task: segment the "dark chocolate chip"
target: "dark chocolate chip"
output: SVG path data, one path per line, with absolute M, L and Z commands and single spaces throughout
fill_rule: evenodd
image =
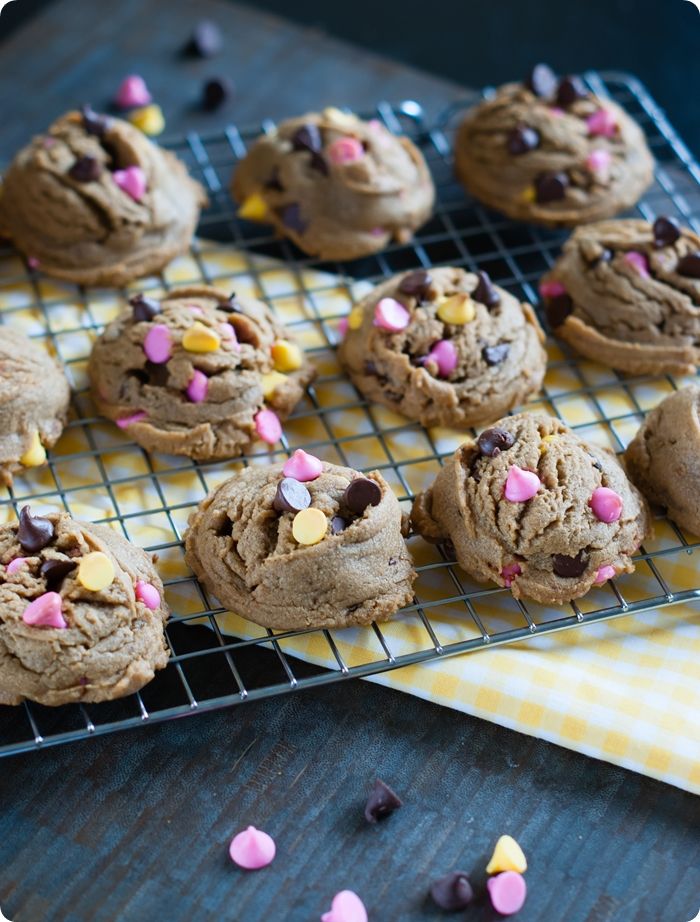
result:
M 479 270 L 476 274 L 478 278 L 478 284 L 471 294 L 471 298 L 476 301 L 485 305 L 490 309 L 500 304 L 501 299 L 487 272 L 483 270 Z
M 379 504 L 381 500 L 381 489 L 375 481 L 362 477 L 352 480 L 346 489 L 343 498 L 345 504 L 351 512 L 357 515 L 362 515 L 368 506 L 375 506 Z
M 348 524 L 344 518 L 338 515 L 332 517 L 330 521 L 330 525 L 331 533 L 335 535 L 340 533 L 346 529 Z
M 520 125 L 510 131 L 507 138 L 507 148 L 510 154 L 517 156 L 528 152 L 539 147 L 540 135 L 536 130 L 526 125 Z
M 559 106 L 566 108 L 578 100 L 587 96 L 587 90 L 581 78 L 577 76 L 566 76 L 559 82 L 556 99 Z
M 276 511 L 281 512 L 298 512 L 309 507 L 311 503 L 311 497 L 307 488 L 299 481 L 293 478 L 285 477 L 278 483 L 275 497 L 273 501 L 273 506 Z
M 284 188 L 280 180 L 279 168 L 275 166 L 269 178 L 265 183 L 265 188 L 274 191 L 283 192 Z
M 466 872 L 458 871 L 453 871 L 432 883 L 430 890 L 431 896 L 436 905 L 443 910 L 454 911 L 465 908 L 474 900 L 474 894 Z
M 130 298 L 129 302 L 132 307 L 133 320 L 136 322 L 147 322 L 153 320 L 161 311 L 160 303 L 156 300 L 145 296 L 141 293 L 139 293 Z
M 145 365 L 145 369 L 147 376 L 147 383 L 152 386 L 161 387 L 167 386 L 169 382 L 169 373 L 167 363 L 154 363 L 148 360 Z
M 676 268 L 678 273 L 683 276 L 694 278 L 700 278 L 700 251 L 695 251 L 697 252 L 688 254 L 679 260 Z
M 21 509 L 19 517 L 18 539 L 22 549 L 30 553 L 36 553 L 45 547 L 53 540 L 55 531 L 53 523 L 47 518 L 31 516 L 30 506 L 25 506 Z
M 419 301 L 423 299 L 427 291 L 431 284 L 432 279 L 428 271 L 421 269 L 412 272 L 405 276 L 400 283 L 398 289 L 402 293 L 417 298 Z
M 215 77 L 207 80 L 203 85 L 201 102 L 202 108 L 208 111 L 212 111 L 220 107 L 227 99 L 231 94 L 233 90 L 233 86 L 227 78 L 223 77 Z
M 329 167 L 327 162 L 322 153 L 313 151 L 315 152 L 311 152 L 310 164 L 311 168 L 326 176 L 329 174 Z
M 566 173 L 560 172 L 548 172 L 542 174 L 536 178 L 535 185 L 536 199 L 538 203 L 546 203 L 563 199 L 569 184 L 569 179 Z
M 602 465 L 598 459 L 594 456 L 590 455 L 592 462 L 593 465 L 597 470 L 602 472 Z
M 487 365 L 494 366 L 503 362 L 508 356 L 510 346 L 506 342 L 492 346 L 487 346 L 482 349 L 482 356 Z
M 654 243 L 655 247 L 659 248 L 672 245 L 677 241 L 681 234 L 681 229 L 678 221 L 674 217 L 660 216 L 654 221 L 653 228 Z
M 190 38 L 187 43 L 185 49 L 188 54 L 199 57 L 206 58 L 212 57 L 219 53 L 223 44 L 222 36 L 219 27 L 213 22 L 209 20 L 202 20 L 195 27 Z
M 574 578 L 580 576 L 585 570 L 588 564 L 589 559 L 588 555 L 582 548 L 575 557 L 559 554 L 552 555 L 553 572 L 558 576 L 564 578 Z
M 364 363 L 364 374 L 368 376 L 378 376 L 378 371 L 376 365 L 372 360 L 366 360 Z
M 304 151 L 319 152 L 322 150 L 323 144 L 319 127 L 315 124 L 311 123 L 307 123 L 298 128 L 292 136 L 291 141 L 294 151 Z
M 563 293 L 549 298 L 545 302 L 545 312 L 548 320 L 552 328 L 559 327 L 573 311 L 573 301 L 567 293 Z
M 525 85 L 537 96 L 543 98 L 548 98 L 553 96 L 557 87 L 557 78 L 553 70 L 546 64 L 540 63 L 535 66 L 526 80 Z
M 376 779 L 372 790 L 366 803 L 364 810 L 365 819 L 370 823 L 375 823 L 388 816 L 396 810 L 403 806 L 403 802 L 393 790 L 380 779 Z
M 110 128 L 112 120 L 107 116 L 96 113 L 89 104 L 82 106 L 81 111 L 83 128 L 90 134 L 103 138 L 106 133 Z
M 77 561 L 71 560 L 49 559 L 42 563 L 40 569 L 40 575 L 45 578 L 47 591 L 57 591 L 59 590 L 66 575 L 72 571 L 77 565 Z
M 283 224 L 288 228 L 300 234 L 304 233 L 308 225 L 301 215 L 301 209 L 299 203 L 291 203 L 277 210 L 278 214 Z
M 83 183 L 92 182 L 98 179 L 102 171 L 102 166 L 99 160 L 95 157 L 88 155 L 84 155 L 77 159 L 68 171 L 69 176 L 76 181 Z
M 242 309 L 239 302 L 236 299 L 236 293 L 232 292 L 227 301 L 220 302 L 217 306 L 217 309 L 222 311 L 222 312 L 235 314 L 242 313 Z
M 490 457 L 495 457 L 502 451 L 508 450 L 515 442 L 515 438 L 509 431 L 495 427 L 484 430 L 479 436 L 477 440 L 477 445 L 481 454 Z

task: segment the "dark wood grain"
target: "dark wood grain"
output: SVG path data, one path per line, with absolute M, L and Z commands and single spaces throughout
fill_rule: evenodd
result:
M 700 907 L 700 810 L 697 798 L 645 778 L 368 683 L 347 683 L 169 724 L 0 761 L 0 906 L 14 922 L 127 922 L 225 920 L 240 922 L 314 922 L 339 888 L 351 887 L 363 895 L 373 922 L 442 919 L 425 897 L 431 878 L 458 866 L 481 881 L 490 846 L 505 831 L 519 838 L 530 858 L 528 903 L 517 919 L 527 922 L 688 922 Z M 107 5 L 86 0 L 60 0 L 11 37 L 0 55 L 0 110 L 3 114 L 0 156 L 5 157 L 61 111 L 86 99 L 105 106 L 121 77 L 132 70 L 144 75 L 167 113 L 169 134 L 219 125 L 226 120 L 255 122 L 330 103 L 369 107 L 379 98 L 417 97 L 433 112 L 459 94 L 459 88 L 253 11 L 212 0 L 175 4 L 161 0 L 133 0 Z M 249 822 L 266 829 L 278 840 L 278 856 L 272 868 L 250 875 L 235 869 L 226 857 L 229 838 Z M 228 38 L 226 55 L 209 62 L 184 61 L 177 53 L 196 17 L 206 15 L 219 20 Z M 365 793 L 378 774 L 405 798 L 405 807 L 380 826 L 368 827 L 361 816 Z M 221 71 L 234 79 L 238 89 L 231 106 L 212 117 L 194 106 L 202 78 Z M 482 900 L 467 917 L 481 922 L 495 918 Z M 246 664 L 251 673 L 269 668 L 263 650 Z

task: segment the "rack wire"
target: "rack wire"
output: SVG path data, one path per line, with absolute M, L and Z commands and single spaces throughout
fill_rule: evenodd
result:
M 242 465 L 280 459 L 301 445 L 327 459 L 362 467 L 360 443 L 370 439 L 384 461 L 370 464 L 391 481 L 405 509 L 464 436 L 424 428 L 366 403 L 333 364 L 338 321 L 358 292 L 357 280 L 376 281 L 402 269 L 446 264 L 486 270 L 499 285 L 536 304 L 538 279 L 554 261 L 567 234 L 511 222 L 473 202 L 453 180 L 451 138 L 460 113 L 483 94 L 473 92 L 428 124 L 418 103 L 378 104 L 374 113 L 392 131 L 412 136 L 426 156 L 439 192 L 435 215 L 410 243 L 392 245 L 382 253 L 350 263 L 318 263 L 262 227 L 238 220 L 227 190 L 231 170 L 252 139 L 272 123 L 187 136 L 166 142 L 205 185 L 211 199 L 188 260 L 139 286 L 168 288 L 181 283 L 230 282 L 231 270 L 217 271 L 217 244 L 235 244 L 242 279 L 250 280 L 305 342 L 321 373 L 287 426 L 280 447 L 230 464 L 196 464 L 186 459 L 149 455 L 94 414 L 83 374 L 91 343 L 126 292 L 92 292 L 51 282 L 28 268 L 8 249 L 0 250 L 0 302 L 8 305 L 0 319 L 48 340 L 66 367 L 74 389 L 72 419 L 42 474 L 28 473 L 0 496 L 0 517 L 11 518 L 26 502 L 65 509 L 77 517 L 116 524 L 127 538 L 158 554 L 174 614 L 166 630 L 171 653 L 169 665 L 141 692 L 115 702 L 47 708 L 29 702 L 18 708 L 0 707 L 0 756 L 230 706 L 274 695 L 492 647 L 700 598 L 700 586 L 678 583 L 673 563 L 696 550 L 699 543 L 657 512 L 654 538 L 640 550 L 635 575 L 616 579 L 577 602 L 553 610 L 513 600 L 506 590 L 474 584 L 455 564 L 446 547 L 429 548 L 417 538 L 410 540 L 418 571 L 415 599 L 390 624 L 369 628 L 378 652 L 359 661 L 346 655 L 342 631 L 275 632 L 232 621 L 188 572 L 183 562 L 181 537 L 187 516 L 209 489 Z M 550 366 L 539 405 L 587 437 L 622 451 L 649 407 L 683 382 L 673 377 L 624 376 L 584 361 L 549 339 Z M 629 74 L 589 72 L 585 78 L 592 91 L 621 103 L 642 126 L 658 163 L 654 184 L 635 211 L 646 219 L 666 213 L 699 230 L 695 216 L 700 213 L 700 169 L 645 88 Z M 297 659 L 298 642 L 313 634 L 318 641 L 314 664 Z M 301 315 L 285 316 L 283 305 L 291 299 L 304 305 Z M 283 263 L 292 290 L 279 290 L 278 259 Z M 338 310 L 337 291 L 344 293 L 347 307 Z

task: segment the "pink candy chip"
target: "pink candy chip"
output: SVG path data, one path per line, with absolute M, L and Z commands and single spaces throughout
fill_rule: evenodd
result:
M 135 166 L 130 166 L 122 170 L 117 170 L 112 174 L 114 181 L 118 187 L 132 198 L 135 202 L 140 202 L 145 194 L 147 186 L 145 174 L 141 167 Z
M 594 149 L 589 154 L 585 162 L 588 169 L 593 173 L 603 178 L 607 176 L 612 159 L 612 156 L 608 150 L 602 149 Z
M 616 521 L 620 518 L 622 510 L 622 499 L 616 492 L 609 488 L 605 487 L 601 487 L 594 490 L 590 500 L 589 504 L 596 518 L 600 521 L 608 524 Z
M 142 77 L 138 75 L 128 75 L 122 82 L 116 94 L 114 102 L 120 108 L 125 109 L 147 105 L 151 102 L 152 98 Z
M 611 565 L 603 565 L 597 570 L 594 582 L 596 585 L 600 585 L 608 580 L 613 578 L 616 574 L 615 568 Z
M 22 557 L 16 557 L 7 564 L 6 569 L 6 574 L 10 575 L 15 573 L 20 569 L 27 559 L 28 558 Z
M 527 893 L 526 883 L 522 875 L 514 871 L 506 871 L 490 878 L 487 882 L 490 900 L 495 910 L 502 915 L 511 915 L 517 913 L 524 905 Z
M 367 922 L 368 916 L 364 904 L 354 892 L 349 890 L 344 890 L 336 894 L 332 901 L 331 907 L 330 911 L 324 913 L 321 917 L 321 922 Z
M 608 110 L 603 108 L 599 108 L 586 119 L 586 122 L 589 134 L 595 136 L 597 135 L 609 138 L 614 137 L 617 131 L 617 123 L 614 115 Z
M 397 332 L 406 328 L 410 322 L 410 314 L 402 304 L 394 299 L 390 298 L 382 298 L 375 307 L 374 318 L 373 324 L 382 329 L 393 332 Z
M 504 581 L 505 588 L 510 588 L 515 577 L 521 575 L 522 570 L 519 564 L 514 562 L 503 567 L 500 574 Z
M 536 473 L 522 469 L 515 465 L 511 465 L 508 473 L 504 490 L 504 495 L 507 500 L 511 502 L 524 502 L 534 497 L 537 493 L 542 483 Z
M 172 354 L 172 338 L 169 328 L 163 324 L 157 324 L 149 330 L 144 340 L 143 348 L 147 358 L 152 362 L 156 364 L 164 364 L 169 360 Z
M 57 592 L 46 592 L 30 603 L 23 613 L 22 618 L 25 623 L 31 626 L 65 629 L 67 624 L 62 614 L 62 598 Z
M 258 412 L 254 418 L 255 426 L 256 431 L 260 439 L 271 445 L 275 444 L 281 437 L 282 431 L 280 420 L 272 410 L 267 409 L 263 409 Z
M 338 321 L 337 328 L 338 326 L 338 331 L 341 337 L 345 336 L 348 330 L 348 317 L 343 317 Z
M 327 154 L 331 162 L 335 164 L 341 165 L 359 160 L 364 156 L 364 149 L 362 143 L 355 138 L 347 136 L 336 139 L 327 147 Z
M 317 479 L 321 474 L 323 469 L 323 465 L 321 460 L 311 454 L 307 453 L 301 449 L 297 449 L 293 454 L 285 463 L 283 467 L 283 473 L 285 477 L 289 477 L 301 482 L 308 482 Z
M 207 376 L 199 370 L 195 370 L 192 379 L 188 385 L 186 391 L 188 399 L 194 403 L 204 402 L 207 398 L 209 383 Z
M 450 340 L 441 340 L 434 345 L 428 354 L 422 361 L 424 362 L 433 361 L 437 364 L 439 376 L 446 378 L 454 371 L 458 363 L 458 356 L 456 348 Z
M 141 421 L 147 417 L 147 413 L 145 411 L 141 411 L 134 414 L 116 420 L 116 424 L 119 428 L 124 430 L 133 424 Z
M 157 610 L 160 606 L 161 600 L 159 591 L 151 584 L 144 581 L 137 581 L 135 585 L 135 596 L 140 601 L 149 609 L 153 611 Z
M 552 298 L 557 297 L 566 293 L 566 288 L 561 282 L 554 280 L 547 280 L 541 282 L 539 286 L 539 292 L 542 298 Z
M 624 260 L 636 270 L 642 277 L 646 278 L 650 277 L 649 267 L 647 258 L 644 254 L 637 251 L 630 251 L 624 254 Z
M 256 870 L 268 866 L 274 859 L 276 852 L 276 846 L 274 840 L 266 833 L 251 825 L 245 830 L 237 834 L 232 840 L 229 847 L 229 854 L 232 861 L 240 867 L 249 870 Z

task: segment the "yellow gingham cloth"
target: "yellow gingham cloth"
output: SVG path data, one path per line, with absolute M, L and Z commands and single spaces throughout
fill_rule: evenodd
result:
M 700 791 L 700 622 L 697 606 L 684 604 L 532 639 L 522 643 L 434 661 L 372 676 L 372 680 L 695 791 Z M 440 466 L 433 453 L 449 454 L 464 436 L 442 428 L 428 432 L 383 408 L 358 406 L 356 394 L 337 366 L 331 343 L 338 341 L 338 320 L 367 286 L 200 240 L 193 255 L 176 260 L 163 273 L 168 285 L 211 281 L 227 289 L 267 299 L 283 321 L 290 323 L 320 369 L 314 395 L 325 412 L 320 416 L 308 398 L 284 429 L 290 451 L 303 445 L 326 460 L 365 469 L 380 468 L 408 510 L 407 489 L 416 493 L 430 484 Z M 75 419 L 51 454 L 53 468 L 34 469 L 15 479 L 14 502 L 32 501 L 37 510 L 62 506 L 61 490 L 72 515 L 89 520 L 105 520 L 123 529 L 135 544 L 158 548 L 160 574 L 170 582 L 166 595 L 175 615 L 191 616 L 205 610 L 178 543 L 191 510 L 206 492 L 242 466 L 240 460 L 196 468 L 186 459 L 145 455 L 116 426 L 100 420 L 83 425 Z M 41 277 L 26 282 L 19 258 L 0 260 L 0 308 L 3 322 L 54 345 L 78 394 L 75 400 L 83 419 L 95 415 L 86 388 L 85 363 L 98 328 L 123 307 L 123 295 L 103 289 L 80 294 L 75 287 Z M 415 587 L 417 605 L 380 628 L 393 656 L 429 649 L 434 643 L 419 612 L 423 611 L 442 646 L 481 636 L 464 603 L 441 601 L 477 589 L 473 610 L 491 633 L 525 625 L 525 617 L 508 593 L 477 585 L 457 567 L 447 570 L 437 549 L 414 537 L 408 544 L 421 573 Z M 649 409 L 673 388 L 668 378 L 623 387 L 608 369 L 580 360 L 577 370 L 593 394 L 579 393 L 581 379 L 550 341 L 546 397 L 532 402 L 526 409 L 557 412 L 587 440 L 618 449 L 613 430 L 626 445 L 639 424 L 638 408 Z M 677 535 L 663 519 L 644 551 L 653 555 L 657 574 L 673 592 L 700 586 L 696 551 L 680 549 Z M 331 632 L 339 655 L 348 667 L 387 660 L 375 631 L 368 628 Z M 279 639 L 283 652 L 333 669 L 339 665 L 325 633 L 316 632 Z M 660 583 L 648 564 L 641 561 L 635 573 L 615 581 L 629 603 L 661 594 Z M 240 637 L 263 637 L 267 632 L 231 613 L 216 616 L 222 632 Z M 592 590 L 578 605 L 583 613 L 618 604 L 611 585 Z M 562 616 L 562 612 L 527 603 L 528 614 L 539 624 Z M 285 456 L 281 448 L 269 453 L 259 444 L 249 462 L 262 464 Z M 14 518 L 8 490 L 0 491 L 0 518 Z M 137 289 L 158 292 L 158 278 L 140 281 Z

